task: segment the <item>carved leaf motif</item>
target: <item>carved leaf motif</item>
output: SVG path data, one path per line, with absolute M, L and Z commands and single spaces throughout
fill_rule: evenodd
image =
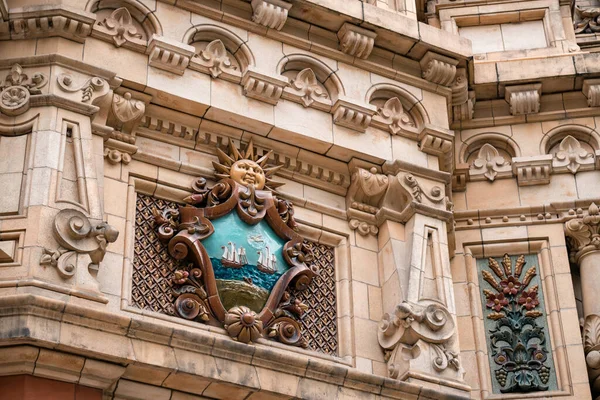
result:
M 567 169 L 573 174 L 577 173 L 582 163 L 585 163 L 589 159 L 593 157 L 593 155 L 583 148 L 578 140 L 572 136 L 569 135 L 564 138 L 559 145 L 559 151 L 555 154 L 555 158 L 564 164 L 567 163 Z
M 225 47 L 221 40 L 217 39 L 208 44 L 204 50 L 200 54 L 201 59 L 208 64 L 208 67 L 212 77 L 217 78 L 222 72 L 226 72 L 228 70 L 235 70 L 238 68 L 233 65 L 228 55 Z
M 597 350 L 597 348 L 600 343 L 600 316 L 596 315 L 590 315 L 586 317 L 584 325 L 584 350 L 586 354 L 593 350 Z
M 307 68 L 300 71 L 296 77 L 296 78 L 291 81 L 292 88 L 299 92 L 302 97 L 303 106 L 307 107 L 310 106 L 317 98 L 329 98 L 328 94 L 323 89 L 320 85 L 313 70 L 309 68 Z
M 113 98 L 113 112 L 120 122 L 125 123 L 142 117 L 145 111 L 145 106 L 143 102 L 133 99 L 132 98 L 131 93 L 127 92 L 122 96 L 115 94 Z
M 493 145 L 486 143 L 480 149 L 477 158 L 473 161 L 472 166 L 475 170 L 484 171 L 483 175 L 490 181 L 494 181 L 500 168 L 509 165 L 508 161 L 504 159 Z
M 122 7 L 113 11 L 110 16 L 98 24 L 105 28 L 113 35 L 112 38 L 115 45 L 119 47 L 129 40 L 134 39 L 141 39 L 143 38 L 142 34 L 137 31 L 137 28 L 133 24 L 133 20 L 130 13 L 127 8 Z
M 414 127 L 415 125 L 408 114 L 404 112 L 403 106 L 400 101 L 397 97 L 393 97 L 388 99 L 384 105 L 378 111 L 379 115 L 386 120 L 389 124 L 389 129 L 392 134 L 396 134 L 405 126 Z

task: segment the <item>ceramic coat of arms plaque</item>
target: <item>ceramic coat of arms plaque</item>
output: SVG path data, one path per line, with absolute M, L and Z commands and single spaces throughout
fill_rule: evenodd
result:
M 155 212 L 159 238 L 168 243 L 169 253 L 177 259 L 189 261 L 189 268 L 176 271 L 173 277 L 176 313 L 184 318 L 224 327 L 232 338 L 246 343 L 265 337 L 276 339 L 287 344 L 307 347 L 298 320 L 307 308 L 302 302 L 289 296 L 288 288 L 304 290 L 318 272 L 315 264 L 308 265 L 313 256 L 295 230 L 292 204 L 274 195 L 273 189 L 281 185 L 270 178 L 278 167 L 266 166 L 270 153 L 257 157 L 250 142 L 245 153 L 240 152 L 231 141 L 228 154 L 218 149 L 219 163 L 213 162 L 219 180 L 213 187 L 207 187 L 206 181 L 200 177 L 193 185 L 194 194 L 184 199 L 188 206 Z

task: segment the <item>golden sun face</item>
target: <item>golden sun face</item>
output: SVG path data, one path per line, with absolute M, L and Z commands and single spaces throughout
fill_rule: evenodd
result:
M 265 182 L 266 180 L 264 171 L 256 162 L 249 160 L 239 160 L 232 164 L 229 175 L 233 180 L 242 185 L 246 186 L 253 185 L 258 190 L 262 190 L 265 186 Z
M 272 190 L 282 185 L 282 183 L 272 181 L 271 176 L 282 166 L 268 166 L 267 162 L 272 152 L 272 150 L 260 157 L 254 155 L 254 146 L 251 139 L 245 152 L 240 152 L 230 139 L 229 146 L 229 154 L 224 153 L 221 149 L 217 148 L 217 154 L 220 162 L 213 162 L 217 178 L 230 178 L 238 184 L 245 187 L 252 187 L 257 190 Z

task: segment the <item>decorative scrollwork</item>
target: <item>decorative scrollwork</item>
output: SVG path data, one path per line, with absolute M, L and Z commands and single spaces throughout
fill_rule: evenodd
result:
M 416 179 L 412 174 L 407 174 L 403 177 L 405 182 L 412 190 L 412 194 L 417 202 L 423 202 L 423 195 L 429 200 L 435 203 L 438 203 L 444 200 L 443 190 L 438 186 L 433 186 L 430 190 L 429 194 L 422 188 Z
M 157 233 L 160 240 L 164 242 L 168 241 L 175 235 L 178 225 L 175 219 L 179 217 L 179 211 L 171 208 L 167 208 L 161 211 L 154 209 L 152 211 L 154 217 L 156 225 L 158 225 Z
M 59 86 L 63 91 L 71 93 L 81 91 L 82 93 L 81 101 L 85 103 L 90 102 L 93 97 L 101 97 L 105 95 L 109 92 L 110 88 L 107 82 L 103 79 L 99 77 L 93 77 L 86 80 L 79 85 L 75 85 L 72 76 L 67 73 L 62 73 L 57 76 L 57 81 Z
M 5 78 L 3 83 L 0 83 L 0 112 L 10 116 L 18 115 L 28 111 L 30 104 L 30 96 L 41 94 L 41 88 L 47 84 L 48 80 L 45 74 L 41 73 L 35 73 L 31 78 L 23 72 L 22 67 L 18 64 L 14 64 L 9 73 Z

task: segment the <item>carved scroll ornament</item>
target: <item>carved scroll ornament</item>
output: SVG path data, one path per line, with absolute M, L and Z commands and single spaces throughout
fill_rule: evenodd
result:
M 385 313 L 379 325 L 378 338 L 380 346 L 386 351 L 386 356 L 390 378 L 400 378 L 407 367 L 407 361 L 421 357 L 428 357 L 423 351 L 428 347 L 432 349 L 435 356 L 430 358 L 433 368 L 437 371 L 442 371 L 449 367 L 459 371 L 460 364 L 457 352 L 451 349 L 452 339 L 455 333 L 455 325 L 451 314 L 444 306 L 434 303 L 425 307 L 415 306 L 405 301 L 398 305 L 393 314 Z
M 118 230 L 105 222 L 95 223 L 89 219 L 81 211 L 70 209 L 66 209 L 59 212 L 54 220 L 53 229 L 54 237 L 62 247 L 55 250 L 45 248 L 39 264 L 55 266 L 62 278 L 71 278 L 76 272 L 76 263 L 73 256 L 77 254 L 88 254 L 91 260 L 89 268 L 96 271 L 99 263 L 103 260 L 108 244 L 116 241 L 119 234 Z
M 295 231 L 292 204 L 274 196 L 271 190 L 280 184 L 270 178 L 277 168 L 265 165 L 270 155 L 255 156 L 252 141 L 244 154 L 230 141 L 230 155 L 218 150 L 219 162 L 213 164 L 221 181 L 209 188 L 201 177 L 193 185 L 194 194 L 184 200 L 192 205 L 155 213 L 159 239 L 168 243 L 169 253 L 178 260 L 186 259 L 191 263 L 189 269 L 176 271 L 173 277 L 176 312 L 180 317 L 225 328 L 231 337 L 243 343 L 254 342 L 263 336 L 290 345 L 306 347 L 308 343 L 302 334 L 299 320 L 306 309 L 305 305 L 289 295 L 288 288 L 304 290 L 319 271 L 315 264 L 309 265 L 313 255 Z
M 2 83 L 0 83 L 0 112 L 6 115 L 13 116 L 19 115 L 27 111 L 30 106 L 30 96 L 41 94 L 41 88 L 47 84 L 48 80 L 45 74 L 41 73 L 34 73 L 31 78 L 23 72 L 22 67 L 18 64 L 14 64 Z

